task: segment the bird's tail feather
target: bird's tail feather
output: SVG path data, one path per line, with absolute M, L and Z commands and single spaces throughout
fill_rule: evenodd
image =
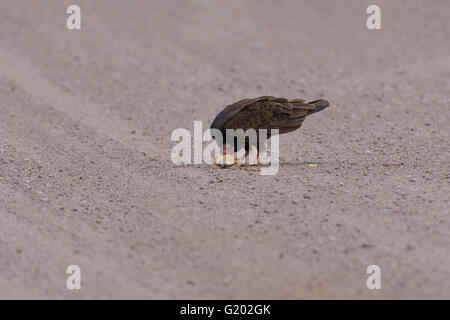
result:
M 289 104 L 294 107 L 290 114 L 287 122 L 280 129 L 280 134 L 287 133 L 295 130 L 299 128 L 304 120 L 306 116 L 320 111 L 328 107 L 329 103 L 324 100 L 317 100 L 307 103 L 302 99 L 289 100 Z
M 329 107 L 329 102 L 325 100 L 320 99 L 307 103 L 310 105 L 314 105 L 314 108 L 310 114 L 318 112 L 323 110 L 328 107 Z

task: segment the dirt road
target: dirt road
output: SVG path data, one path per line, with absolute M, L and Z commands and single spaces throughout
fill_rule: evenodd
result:
M 450 127 L 450 1 L 376 1 L 381 7 L 382 30 L 366 29 L 366 7 L 374 1 L 207 1 L 41 0 L 2 0 L 0 14 L 0 298 L 450 298 Z M 280 171 L 272 177 L 240 169 L 220 170 L 207 165 L 175 166 L 170 159 L 172 130 L 179 128 L 193 129 L 193 120 L 203 120 L 204 130 L 223 107 L 243 98 L 265 95 L 308 99 L 325 98 L 332 107 L 307 119 L 300 130 L 280 138 Z M 81 7 L 81 30 L 66 29 L 66 7 L 75 2 Z M 381 268 L 382 290 L 366 289 L 366 267 L 375 264 Z M 66 289 L 66 269 L 70 264 L 81 267 L 82 290 Z

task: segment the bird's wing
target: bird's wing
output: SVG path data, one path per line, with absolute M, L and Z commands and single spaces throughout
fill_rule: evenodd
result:
M 252 128 L 256 130 L 263 129 L 279 129 L 279 133 L 286 133 L 295 130 L 300 127 L 306 115 L 313 112 L 315 108 L 314 104 L 305 103 L 304 100 L 298 99 L 288 101 L 288 99 L 271 97 L 261 97 L 254 99 L 248 99 L 242 103 L 237 111 L 235 109 L 233 116 L 229 117 L 223 124 L 223 129 L 241 129 L 246 130 Z
M 222 131 L 224 131 L 226 128 L 227 123 L 235 116 L 237 115 L 246 104 L 254 100 L 255 99 L 244 99 L 237 102 L 226 107 L 216 116 L 211 125 L 211 128 L 218 129 Z

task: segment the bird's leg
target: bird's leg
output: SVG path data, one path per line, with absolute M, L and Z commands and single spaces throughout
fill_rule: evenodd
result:
M 228 144 L 226 144 L 223 146 L 223 150 L 222 153 L 224 156 L 227 155 L 232 155 L 233 157 L 234 153 L 234 147 Z
M 250 152 L 248 149 L 245 154 L 245 159 L 246 163 L 248 163 L 249 165 L 253 165 L 253 164 L 250 164 L 250 156 Z M 260 153 L 258 150 L 256 158 L 256 163 L 254 163 L 254 165 L 256 165 L 259 163 L 259 159 Z
M 250 151 L 246 151 L 245 156 L 247 159 L 249 157 Z M 257 159 L 259 159 L 259 154 L 260 154 L 258 150 L 257 155 Z
M 223 163 L 226 165 L 233 165 L 237 163 L 237 158 L 234 151 L 234 146 L 227 144 L 226 143 L 223 147 L 222 151 Z

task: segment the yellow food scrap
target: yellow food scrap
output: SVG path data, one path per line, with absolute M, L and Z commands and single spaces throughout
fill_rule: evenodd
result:
M 224 155 L 216 158 L 214 162 L 214 166 L 221 168 L 230 167 L 234 167 L 239 166 L 237 156 L 228 155 Z
M 316 164 L 308 164 L 308 167 L 311 168 L 316 168 L 319 166 Z

